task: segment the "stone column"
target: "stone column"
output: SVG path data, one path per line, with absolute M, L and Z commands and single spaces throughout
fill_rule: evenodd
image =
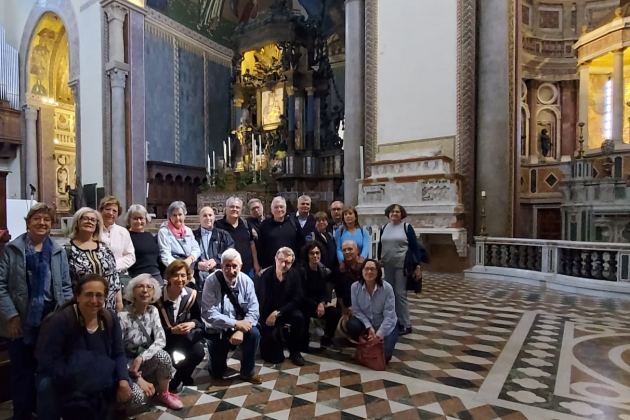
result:
M 116 169 L 111 171 L 112 187 L 111 193 L 121 202 L 123 209 L 127 208 L 128 195 L 127 180 L 127 153 L 126 120 L 127 111 L 125 97 L 126 80 L 130 69 L 129 65 L 125 63 L 125 51 L 123 25 L 128 12 L 128 9 L 116 3 L 110 3 L 104 9 L 107 15 L 109 27 L 109 61 L 106 65 L 107 73 L 110 78 L 111 92 L 111 138 L 112 162 Z
M 579 110 L 578 123 L 584 123 L 583 132 L 584 141 L 584 146 L 587 150 L 589 147 L 588 137 L 589 132 L 588 125 L 590 79 L 590 62 L 580 64 L 579 69 L 579 74 L 580 78 L 579 83 L 579 97 L 578 101 Z M 579 130 L 578 135 L 579 137 Z
M 538 101 L 538 92 L 539 82 L 536 80 L 531 80 L 529 88 L 529 109 L 530 113 L 529 130 L 529 159 L 530 163 L 537 163 L 539 158 L 538 145 L 537 107 Z
M 624 48 L 613 52 L 613 62 L 612 85 L 613 90 L 612 95 L 612 139 L 617 143 L 623 143 L 624 110 L 624 77 L 623 73 L 624 65 Z
M 80 96 L 79 79 L 74 80 L 69 82 L 69 86 L 72 90 L 75 106 L 75 159 L 76 181 L 81 181 L 82 168 L 81 161 L 81 117 Z
M 344 145 L 344 205 L 358 205 L 359 184 L 355 181 L 360 178 L 361 170 L 360 146 L 364 145 L 365 128 L 365 0 L 346 0 L 346 32 L 345 36 L 346 56 L 345 79 L 346 83 L 345 90 L 345 122 Z
M 112 170 L 112 194 L 120 200 L 123 208 L 126 209 L 127 184 L 126 121 L 125 96 L 126 79 L 129 73 L 116 69 L 108 73 L 110 78 L 111 84 L 112 118 L 112 161 L 115 166 L 115 170 Z
M 37 190 L 34 195 L 35 200 L 37 200 L 39 196 L 38 173 L 38 156 L 37 133 L 37 125 L 38 109 L 40 108 L 31 105 L 27 105 L 23 107 L 26 123 L 26 143 L 24 148 L 25 152 L 25 159 L 26 173 L 25 186 L 24 190 L 26 199 L 30 199 L 31 195 L 31 190 L 30 185 L 33 185 Z

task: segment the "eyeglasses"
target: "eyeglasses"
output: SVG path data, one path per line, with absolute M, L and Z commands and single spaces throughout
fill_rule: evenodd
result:
M 135 286 L 134 289 L 140 289 L 153 290 L 155 286 L 151 285 L 140 284 Z
M 82 216 L 81 219 L 81 221 L 85 222 L 89 222 L 95 224 L 99 221 L 98 220 L 97 218 L 93 218 L 85 216 Z
M 284 260 L 278 259 L 279 263 L 285 265 L 290 266 L 294 263 L 293 262 L 292 260 Z
M 317 256 L 321 255 L 321 252 L 319 251 L 311 251 L 310 250 L 309 255 L 313 256 Z
M 93 300 L 95 297 L 99 302 L 103 302 L 105 298 L 105 295 L 101 293 L 96 293 L 88 292 L 83 294 L 83 297 L 89 300 Z

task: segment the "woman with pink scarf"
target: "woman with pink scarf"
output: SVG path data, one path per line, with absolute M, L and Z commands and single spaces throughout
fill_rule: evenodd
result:
M 185 204 L 180 201 L 174 201 L 167 210 L 168 220 L 163 222 L 158 232 L 158 243 L 160 251 L 160 258 L 164 266 L 168 266 L 174 261 L 179 259 L 183 260 L 191 267 L 199 257 L 201 253 L 199 245 L 195 239 L 192 230 L 184 224 L 185 218 L 187 213 Z

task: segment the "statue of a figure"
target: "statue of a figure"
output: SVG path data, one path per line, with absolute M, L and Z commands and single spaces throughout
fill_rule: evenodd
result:
M 540 134 L 540 142 L 541 152 L 544 157 L 548 157 L 551 151 L 551 139 L 549 135 L 548 136 L 548 131 L 547 129 L 543 129 Z
M 75 214 L 77 210 L 83 207 L 83 189 L 80 181 L 77 177 L 75 189 L 71 189 L 69 185 L 66 188 L 68 194 L 70 199 L 71 207 L 71 211 L 70 209 L 71 214 Z
M 343 110 L 338 106 L 336 104 L 333 108 L 332 114 L 332 118 L 334 127 L 334 133 L 338 133 L 341 125 L 341 123 L 344 118 L 344 114 Z

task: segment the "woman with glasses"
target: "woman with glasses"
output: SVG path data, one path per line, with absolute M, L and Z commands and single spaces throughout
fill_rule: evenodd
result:
M 362 336 L 368 339 L 384 339 L 385 362 L 389 362 L 392 357 L 395 345 L 398 337 L 397 320 L 395 308 L 395 298 L 392 286 L 382 280 L 382 266 L 376 260 L 368 259 L 363 264 L 361 278 L 351 286 L 353 316 L 346 324 L 347 333 L 353 340 L 358 341 Z
M 126 222 L 135 252 L 135 263 L 129 269 L 129 273 L 131 277 L 135 277 L 141 274 L 149 274 L 158 281 L 158 283 L 163 284 L 163 280 L 160 274 L 159 260 L 160 258 L 160 252 L 156 237 L 152 234 L 145 231 L 145 226 L 151 220 L 145 207 L 134 203 L 129 209 L 126 215 Z
M 115 402 L 131 404 L 142 402 L 143 394 L 139 387 L 131 382 L 127 368 L 127 362 L 123 348 L 121 329 L 114 312 L 103 307 L 108 295 L 108 282 L 98 274 L 89 274 L 78 279 L 74 286 L 74 298 L 58 311 L 48 318 L 43 324 L 36 353 L 38 381 L 38 419 L 43 420 L 81 420 L 85 419 L 104 420 L 109 418 L 111 406 Z
M 178 396 L 169 392 L 169 383 L 175 372 L 170 355 L 164 349 L 166 345 L 166 337 L 157 308 L 151 305 L 161 298 L 161 285 L 148 274 L 141 274 L 130 281 L 125 291 L 125 299 L 130 302 L 118 315 L 122 330 L 123 344 L 129 363 L 128 367 L 130 375 L 143 392 L 146 398 L 155 396 L 157 400 L 173 410 L 180 410 L 183 406 Z
M 339 267 L 339 263 L 337 255 L 337 247 L 336 242 L 332 233 L 328 232 L 328 216 L 326 212 L 320 211 L 314 215 L 315 223 L 315 231 L 306 235 L 306 241 L 317 241 L 323 246 L 321 259 L 321 263 L 326 267 L 332 271 L 337 271 Z
M 120 311 L 123 307 L 122 290 L 115 258 L 112 252 L 101 240 L 103 225 L 101 214 L 89 207 L 85 207 L 78 210 L 73 217 L 70 235 L 70 244 L 67 250 L 70 269 L 70 276 L 74 285 L 81 276 L 93 273 L 101 275 L 108 283 L 108 293 L 105 303 L 105 308 Z
M 10 340 L 8 348 L 11 361 L 11 385 L 14 419 L 30 418 L 35 409 L 35 375 L 36 363 L 34 354 L 41 322 L 56 306 L 61 305 L 72 298 L 72 291 L 67 258 L 62 247 L 55 241 L 50 238 L 51 227 L 56 213 L 54 208 L 39 203 L 32 206 L 26 217 L 27 232 L 17 237 L 5 246 L 0 265 L 0 335 Z
M 181 260 L 176 260 L 166 268 L 165 275 L 167 284 L 164 288 L 161 299 L 157 300 L 156 305 L 159 310 L 161 322 L 166 334 L 166 345 L 165 349 L 172 357 L 173 361 L 177 361 L 174 355 L 176 351 L 183 359 L 175 364 L 176 373 L 170 383 L 170 392 L 176 392 L 180 385 L 194 385 L 192 375 L 196 367 L 203 359 L 205 354 L 202 342 L 204 327 L 201 317 L 200 296 L 198 296 L 197 291 L 186 286 L 192 279 L 193 273 L 191 268 Z
M 120 279 L 123 286 L 127 284 L 131 278 L 128 273 L 128 269 L 135 263 L 136 259 L 134 247 L 130 237 L 129 231 L 115 223 L 122 210 L 122 206 L 119 200 L 112 196 L 105 196 L 100 203 L 99 208 L 103 221 L 103 231 L 102 240 L 111 249 L 116 261 L 116 269 L 118 270 Z
M 175 259 L 182 259 L 189 267 L 201 256 L 201 251 L 198 243 L 195 239 L 192 230 L 185 225 L 185 219 L 187 212 L 185 204 L 180 201 L 174 201 L 168 208 L 167 212 L 168 220 L 163 222 L 158 232 L 158 243 L 160 250 L 160 258 L 165 267 L 169 266 Z

